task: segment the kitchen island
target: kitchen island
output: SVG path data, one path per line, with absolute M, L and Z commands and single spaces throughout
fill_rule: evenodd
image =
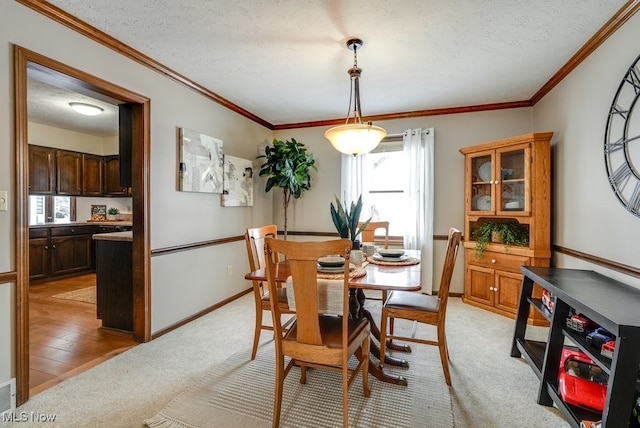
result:
M 94 234 L 93 239 L 96 243 L 96 279 L 97 291 L 96 295 L 97 317 L 102 320 L 102 327 L 131 332 L 133 327 L 133 316 L 132 251 L 133 231 L 128 231 Z

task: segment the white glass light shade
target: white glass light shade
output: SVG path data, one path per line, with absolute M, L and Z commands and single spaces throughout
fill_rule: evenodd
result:
M 335 149 L 345 154 L 356 155 L 369 152 L 375 148 L 386 135 L 386 131 L 382 128 L 371 124 L 359 124 L 347 124 L 334 127 L 327 130 L 324 135 L 331 143 Z
M 97 106 L 91 104 L 72 102 L 69 104 L 72 109 L 81 114 L 89 116 L 94 116 L 102 113 L 103 109 Z

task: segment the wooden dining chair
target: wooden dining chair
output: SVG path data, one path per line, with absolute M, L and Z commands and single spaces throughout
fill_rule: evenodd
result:
M 319 283 L 317 273 L 317 260 L 322 256 L 338 254 L 349 260 L 352 244 L 350 240 L 344 239 L 316 242 L 296 242 L 266 238 L 267 277 L 273 307 L 272 312 L 275 329 L 276 373 L 273 418 L 272 427 L 279 427 L 284 380 L 293 366 L 299 366 L 301 370 L 300 383 L 306 383 L 307 367 L 322 368 L 342 373 L 343 428 L 348 426 L 348 390 L 359 372 L 362 372 L 362 381 L 364 397 L 369 397 L 368 375 L 370 336 L 370 325 L 366 318 L 354 318 L 349 316 L 349 263 L 345 263 L 343 275 L 337 286 L 342 288 L 341 315 L 319 313 Z M 276 305 L 276 292 L 278 288 L 275 277 L 278 252 L 285 256 L 290 266 L 291 280 L 296 311 L 296 320 L 287 332 L 282 332 L 280 325 L 276 322 L 281 315 L 280 306 Z M 353 370 L 348 367 L 348 359 L 357 352 L 360 362 Z M 285 368 L 285 356 L 290 357 L 289 361 Z
M 268 225 L 263 227 L 247 228 L 245 235 L 245 239 L 249 261 L 250 270 L 255 271 L 259 269 L 266 268 L 264 246 L 264 242 L 267 237 L 277 238 L 277 225 Z M 255 322 L 254 338 L 251 359 L 255 359 L 259 342 L 261 330 L 275 331 L 272 326 L 263 324 L 263 311 L 271 311 L 272 306 L 266 282 L 258 281 L 252 281 L 256 315 Z M 289 310 L 285 288 L 279 287 L 276 294 L 278 305 L 281 309 L 281 314 L 292 314 L 293 312 Z M 284 322 L 284 328 L 287 328 L 293 320 L 293 316 Z
M 368 242 L 374 243 L 375 239 L 375 232 L 379 229 L 384 229 L 385 233 L 384 238 L 384 249 L 388 248 L 389 238 L 389 221 L 379 221 L 377 222 L 369 222 L 366 228 L 362 231 L 361 235 L 361 243 Z M 358 223 L 358 228 L 362 227 L 362 222 Z
M 445 332 L 445 318 L 451 279 L 454 270 L 457 253 L 462 233 L 454 227 L 449 230 L 448 242 L 438 295 L 434 296 L 422 294 L 417 292 L 391 291 L 382 309 L 382 317 L 380 329 L 380 364 L 384 364 L 385 349 L 387 339 L 399 339 L 411 342 L 438 346 L 446 384 L 451 385 L 448 362 L 449 356 Z M 387 319 L 404 319 L 437 326 L 437 341 L 415 338 L 415 327 L 411 337 L 392 334 L 387 335 Z

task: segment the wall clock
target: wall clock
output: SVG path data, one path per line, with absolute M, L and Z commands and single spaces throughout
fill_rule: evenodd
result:
M 631 65 L 622 80 L 615 95 L 608 114 L 604 143 L 604 152 L 606 168 L 609 182 L 617 198 L 629 212 L 636 216 L 640 217 L 640 109 L 634 110 L 640 97 L 640 55 Z

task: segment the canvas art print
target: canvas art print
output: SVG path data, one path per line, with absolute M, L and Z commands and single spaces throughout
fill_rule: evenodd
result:
M 223 141 L 219 139 L 205 135 L 195 131 L 180 127 L 179 190 L 188 192 L 223 193 Z
M 253 161 L 226 155 L 224 157 L 224 190 L 221 199 L 222 206 L 253 206 Z

